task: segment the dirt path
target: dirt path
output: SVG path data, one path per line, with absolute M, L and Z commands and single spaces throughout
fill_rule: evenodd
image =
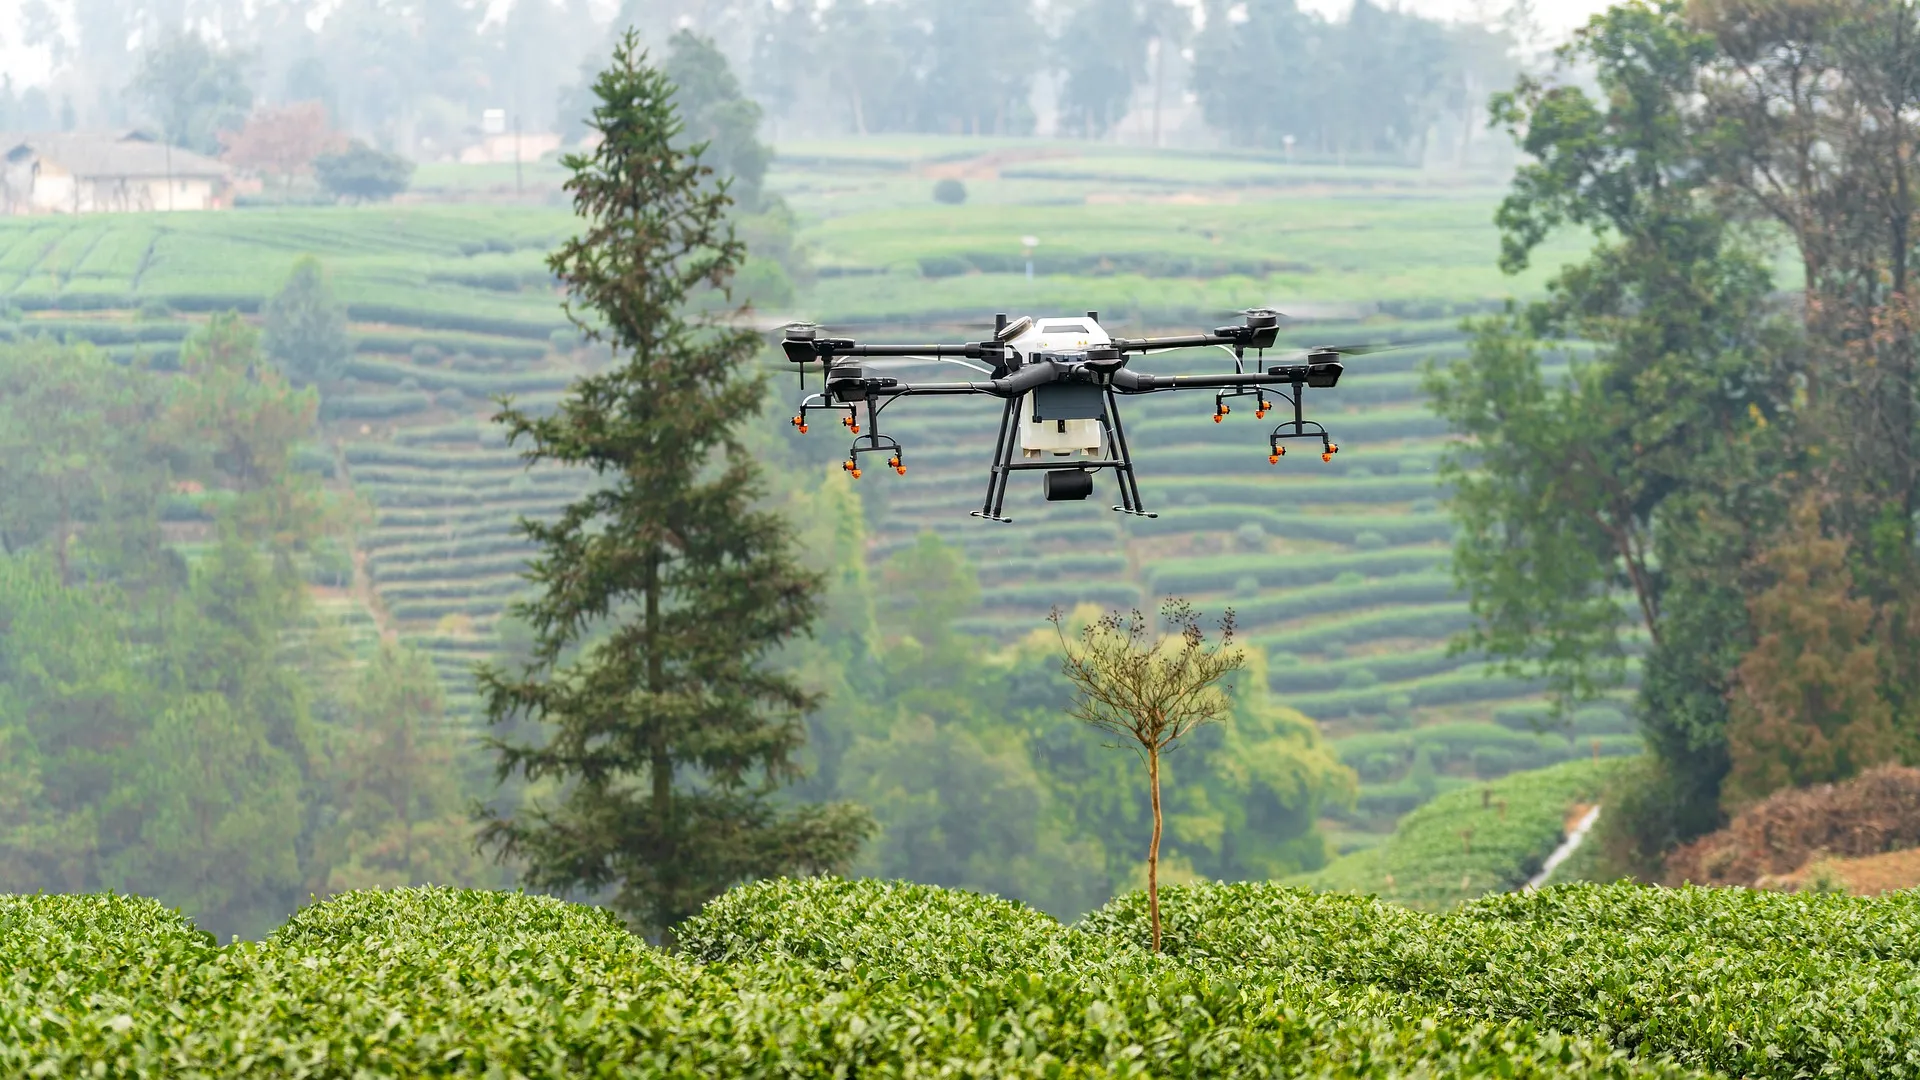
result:
M 1565 839 L 1547 858 L 1538 872 L 1525 883 L 1522 891 L 1533 891 L 1545 884 L 1555 870 L 1578 849 L 1597 820 L 1601 809 L 1597 804 L 1588 809 L 1573 825 Z

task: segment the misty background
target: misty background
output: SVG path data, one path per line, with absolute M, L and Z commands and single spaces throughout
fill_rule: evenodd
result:
M 605 60 L 614 34 L 633 26 L 657 50 L 680 28 L 712 37 L 760 108 L 766 140 L 883 133 L 1082 137 L 1148 145 L 1276 149 L 1306 160 L 1451 165 L 1505 150 L 1485 129 L 1485 102 L 1596 6 L 1587 1 L 1400 4 L 1297 5 L 1291 0 L 893 0 L 798 3 L 769 0 L 625 0 L 617 6 L 586 0 L 342 0 L 338 3 L 257 0 L 20 0 L 0 22 L 0 130 L 22 132 L 144 127 L 209 154 L 256 109 L 322 102 L 337 130 L 418 162 L 449 161 L 500 128 L 578 138 L 592 72 Z

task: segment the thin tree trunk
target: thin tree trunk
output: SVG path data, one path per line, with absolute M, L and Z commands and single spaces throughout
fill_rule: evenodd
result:
M 1158 953 L 1161 949 L 1161 921 L 1157 890 L 1157 865 L 1162 833 L 1162 815 L 1157 747 L 1148 747 L 1148 759 L 1153 827 L 1148 860 L 1148 888 L 1153 952 Z
M 653 810 L 656 828 L 665 829 L 671 810 L 671 764 L 666 730 L 657 713 L 657 702 L 664 689 L 658 636 L 659 630 L 660 554 L 657 548 L 648 552 L 645 585 L 645 631 L 649 694 L 654 696 L 656 713 L 651 740 L 651 771 Z

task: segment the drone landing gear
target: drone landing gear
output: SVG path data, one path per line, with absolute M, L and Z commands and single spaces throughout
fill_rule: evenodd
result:
M 1004 515 L 1004 501 L 1009 475 L 1015 471 L 1044 471 L 1043 488 L 1047 501 L 1079 501 L 1091 496 L 1094 471 L 1112 468 L 1119 483 L 1122 505 L 1111 507 L 1116 512 L 1152 518 L 1158 515 L 1143 510 L 1125 433 L 1119 421 L 1117 401 L 1111 387 L 1102 387 L 1104 410 L 1100 419 L 1109 456 L 1101 459 L 1073 459 L 1057 461 L 1014 461 L 1019 445 L 1021 397 L 1009 398 L 1004 409 L 986 496 L 982 508 L 969 516 L 1010 524 L 1012 519 Z

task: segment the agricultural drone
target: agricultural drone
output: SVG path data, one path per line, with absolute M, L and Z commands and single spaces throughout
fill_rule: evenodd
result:
M 1339 451 L 1323 424 L 1303 417 L 1304 390 L 1334 388 L 1344 370 L 1342 356 L 1374 350 L 1368 346 L 1323 346 L 1288 355 L 1289 362 L 1264 367 L 1264 352 L 1275 344 L 1282 314 L 1263 307 L 1242 312 L 1242 323 L 1192 335 L 1132 339 L 1110 337 L 1091 310 L 1082 317 L 1036 320 L 998 315 L 991 339 L 961 344 L 875 345 L 824 335 L 816 324 L 798 323 L 784 327 L 783 350 L 800 374 L 802 401 L 791 423 L 804 435 L 813 412 L 833 412 L 855 437 L 842 469 L 859 479 L 863 455 L 885 454 L 887 465 L 904 476 L 907 462 L 899 441 L 880 431 L 880 415 L 893 401 L 910 396 L 986 395 L 1005 400 L 985 500 L 973 516 L 1001 522 L 1008 478 L 1015 471 L 1041 471 L 1047 501 L 1083 500 L 1091 496 L 1095 471 L 1113 469 L 1122 500 L 1112 510 L 1136 516 L 1157 517 L 1143 508 L 1119 408 L 1119 397 L 1182 390 L 1213 391 L 1216 424 L 1229 414 L 1231 399 L 1254 397 L 1256 418 L 1265 418 L 1278 397 L 1292 406 L 1292 419 L 1280 422 L 1269 435 L 1269 463 L 1279 463 L 1289 440 L 1317 441 L 1324 462 Z M 1214 346 L 1233 355 L 1233 372 L 1201 375 L 1157 375 L 1129 369 L 1131 355 Z M 915 382 L 889 373 L 901 367 L 932 362 L 952 363 L 972 369 L 985 378 L 961 382 Z M 806 394 L 806 370 L 817 363 L 825 382 L 820 393 Z

